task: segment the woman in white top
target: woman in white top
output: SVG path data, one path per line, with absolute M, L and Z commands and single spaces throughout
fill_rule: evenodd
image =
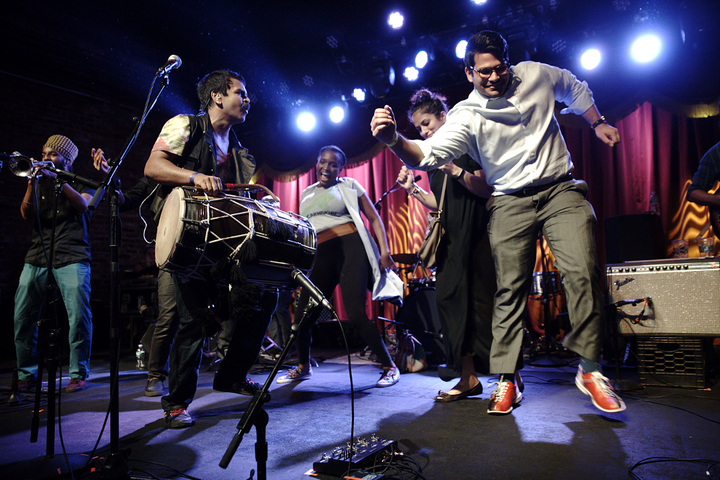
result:
M 384 225 L 363 187 L 355 179 L 337 176 L 346 164 L 346 156 L 340 148 L 331 145 L 321 148 L 316 166 L 317 182 L 304 190 L 301 197 L 300 214 L 308 218 L 316 230 L 318 241 L 315 264 L 309 278 L 322 292 L 329 299 L 337 285 L 341 287 L 344 306 L 350 321 L 355 329 L 373 351 L 382 365 L 383 371 L 376 387 L 388 387 L 398 382 L 400 374 L 388 351 L 377 327 L 367 316 L 365 307 L 368 287 L 372 285 L 373 272 L 394 268 L 394 262 L 390 255 Z M 310 362 L 311 330 L 322 310 L 317 309 L 304 321 L 297 337 L 298 366 L 288 370 L 287 374 L 278 378 L 277 383 L 286 383 L 309 378 L 312 374 Z M 380 255 L 378 270 L 370 267 L 365 242 L 372 241 L 361 223 L 359 232 L 355 219 L 360 219 L 359 210 L 367 217 L 377 240 Z M 309 299 L 309 293 L 301 291 L 297 312 L 304 312 Z

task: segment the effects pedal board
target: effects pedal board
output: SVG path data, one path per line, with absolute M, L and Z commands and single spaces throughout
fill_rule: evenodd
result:
M 315 472 L 338 477 L 342 477 L 348 470 L 348 464 L 350 461 L 350 470 L 359 470 L 372 465 L 376 462 L 378 454 L 385 451 L 389 452 L 397 445 L 397 441 L 393 440 L 379 438 L 373 433 L 369 439 L 358 437 L 351 446 L 349 441 L 345 446 L 336 447 L 331 454 L 323 454 L 320 460 L 313 463 L 313 468 Z

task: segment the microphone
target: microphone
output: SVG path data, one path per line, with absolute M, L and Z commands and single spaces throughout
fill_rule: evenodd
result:
M 327 301 L 321 291 L 298 269 L 294 269 L 291 274 L 291 278 L 300 286 L 308 291 L 310 295 L 316 302 L 332 312 L 333 308 L 331 304 Z
M 182 62 L 180 57 L 176 55 L 171 55 L 168 59 L 166 63 L 160 68 L 156 74 L 156 76 L 165 75 L 171 70 L 179 68 L 181 66 Z
M 418 181 L 422 178 L 421 175 L 418 175 L 413 178 L 413 182 L 417 182 Z M 394 185 L 398 185 L 400 183 L 396 180 Z

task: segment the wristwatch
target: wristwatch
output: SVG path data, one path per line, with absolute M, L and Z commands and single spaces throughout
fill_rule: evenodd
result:
M 605 118 L 606 117 L 602 116 L 600 118 L 591 125 L 591 127 L 593 130 L 598 126 L 602 124 L 607 123 Z

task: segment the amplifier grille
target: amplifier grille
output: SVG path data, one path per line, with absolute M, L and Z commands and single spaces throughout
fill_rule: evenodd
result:
M 606 266 L 607 303 L 617 305 L 616 320 L 618 324 L 619 333 L 623 335 L 671 335 L 720 336 L 720 262 L 716 259 L 694 258 L 696 259 L 674 259 L 638 262 L 628 262 Z

